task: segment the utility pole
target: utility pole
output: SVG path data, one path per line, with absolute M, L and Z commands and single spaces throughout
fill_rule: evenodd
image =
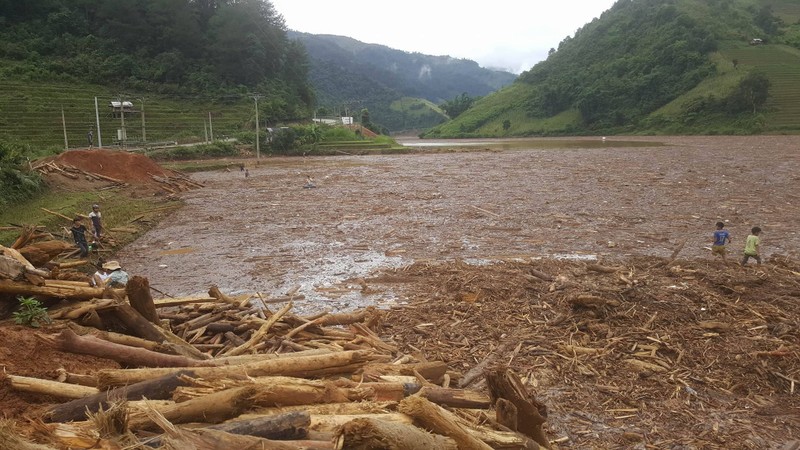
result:
M 120 139 L 122 148 L 125 148 L 126 134 L 124 115 L 124 104 L 121 96 L 120 95 L 119 100 L 120 111 L 121 123 L 121 134 Z
M 208 128 L 205 118 L 204 120 L 204 143 L 208 144 L 207 143 L 209 142 L 208 137 Z
M 255 111 L 256 133 L 256 145 L 257 159 L 260 159 L 260 136 L 259 127 L 258 104 L 258 100 L 260 97 L 260 95 L 254 95 L 253 98 L 255 102 Z
M 211 117 L 211 113 L 209 110 L 208 115 L 208 119 L 210 138 L 211 142 L 213 142 L 214 141 L 213 128 Z
M 141 109 L 142 131 L 142 142 L 146 142 L 146 136 L 145 115 L 145 98 L 143 97 L 140 99 L 142 103 Z
M 97 132 L 98 148 L 102 148 L 102 145 L 99 116 L 98 101 L 96 96 L 94 99 L 95 100 L 95 104 L 96 122 Z
M 65 150 L 69 149 L 68 145 L 67 130 L 66 132 L 65 118 L 63 106 L 62 105 L 61 111 L 62 121 L 62 125 L 64 136 L 65 146 Z

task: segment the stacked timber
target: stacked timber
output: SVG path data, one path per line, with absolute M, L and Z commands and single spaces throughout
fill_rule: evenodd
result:
M 275 449 L 422 449 L 533 449 L 550 446 L 542 430 L 547 410 L 528 393 L 516 375 L 503 367 L 486 369 L 488 394 L 454 387 L 462 376 L 442 363 L 400 353 L 394 344 L 383 339 L 378 332 L 383 313 L 373 307 L 345 314 L 295 315 L 290 301 L 275 311 L 252 298 L 229 296 L 212 286 L 207 297 L 153 300 L 147 279 L 133 276 L 124 290 L 101 290 L 47 279 L 38 296 L 73 300 L 49 312 L 54 322 L 39 338 L 61 352 L 90 355 L 119 362 L 122 367 L 82 375 L 61 370 L 57 379 L 42 379 L 5 374 L 12 389 L 64 399 L 44 412 L 38 435 L 65 449 L 119 449 L 146 446 L 168 449 L 266 448 Z

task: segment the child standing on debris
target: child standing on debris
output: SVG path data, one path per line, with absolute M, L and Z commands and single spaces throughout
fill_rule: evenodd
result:
M 93 235 L 96 240 L 100 240 L 100 237 L 102 229 L 102 218 L 99 205 L 95 203 L 92 207 L 92 212 L 88 215 L 92 223 L 93 231 Z
M 305 185 L 303 186 L 305 189 L 316 188 L 316 186 L 314 180 L 311 176 L 307 176 Z
M 74 239 L 76 244 L 80 248 L 80 257 L 85 257 L 89 254 L 88 246 L 85 233 L 86 233 L 87 229 L 82 222 L 82 218 L 79 216 L 74 218 L 73 223 L 71 230 Z
M 762 231 L 760 227 L 756 226 L 751 229 L 751 234 L 747 237 L 745 245 L 744 254 L 741 264 L 742 266 L 746 265 L 748 261 L 752 256 L 760 266 L 761 260 L 759 253 L 760 240 L 759 236 Z
M 723 263 L 727 264 L 726 255 L 727 251 L 725 245 L 731 242 L 730 235 L 728 231 L 724 229 L 725 224 L 721 221 L 716 223 L 716 229 L 713 234 L 712 255 L 717 256 L 717 255 L 721 256 Z

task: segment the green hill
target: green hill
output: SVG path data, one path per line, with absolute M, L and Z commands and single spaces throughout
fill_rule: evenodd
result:
M 318 105 L 332 111 L 368 109 L 372 120 L 392 131 L 426 128 L 442 123 L 448 117 L 436 105 L 465 93 L 472 97 L 483 96 L 511 83 L 517 76 L 508 72 L 482 68 L 474 61 L 443 56 L 434 56 L 397 50 L 381 45 L 364 43 L 348 37 L 291 32 L 289 36 L 299 40 L 305 47 L 309 56 L 309 78 L 316 91 Z M 410 103 L 409 98 L 420 99 Z
M 800 132 L 798 113 L 800 106 L 800 31 L 798 2 L 789 0 L 619 0 L 613 7 L 560 43 L 547 59 L 521 75 L 514 84 L 475 102 L 473 107 L 455 119 L 427 132 L 426 137 L 514 136 L 574 134 L 673 133 L 719 133 Z M 749 45 L 753 38 L 763 39 L 763 45 Z
M 137 0 L 133 1 L 101 0 L 45 0 L 30 2 L 0 0 L 0 141 L 17 141 L 38 146 L 64 146 L 64 125 L 70 145 L 83 144 L 88 129 L 95 126 L 94 98 L 98 97 L 100 121 L 104 144 L 111 143 L 111 134 L 122 127 L 110 114 L 109 101 L 132 101 L 134 111 L 126 128 L 128 139 L 173 140 L 202 137 L 212 126 L 217 134 L 230 134 L 242 128 L 252 128 L 255 113 L 253 96 L 257 95 L 261 122 L 268 125 L 311 116 L 314 99 L 307 75 L 307 58 L 301 44 L 289 39 L 283 19 L 269 2 L 222 0 Z M 141 132 L 143 115 L 147 129 Z

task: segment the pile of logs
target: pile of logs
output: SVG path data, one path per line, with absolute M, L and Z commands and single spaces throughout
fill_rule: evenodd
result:
M 38 164 L 32 168 L 42 174 L 58 174 L 70 179 L 77 180 L 82 178 L 88 181 L 100 181 L 113 183 L 114 186 L 123 186 L 127 184 L 124 181 L 104 175 L 83 170 L 68 164 L 62 163 L 58 164 L 52 161 L 49 161 Z
M 525 449 L 550 448 L 542 429 L 547 410 L 530 395 L 516 375 L 503 367 L 486 369 L 488 393 L 454 388 L 462 376 L 444 363 L 402 353 L 378 334 L 383 313 L 373 308 L 340 314 L 323 313 L 306 317 L 293 314 L 291 301 L 274 311 L 257 298 L 229 296 L 212 286 L 207 297 L 152 299 L 147 279 L 133 276 L 125 289 L 100 289 L 47 279 L 42 287 L 25 280 L 3 280 L 42 298 L 71 299 L 49 313 L 54 322 L 39 338 L 59 351 L 116 360 L 123 369 L 104 369 L 87 374 L 59 371 L 58 379 L 42 379 L 6 374 L 13 389 L 64 399 L 47 410 L 37 433 L 59 447 L 118 449 L 142 446 L 170 449 L 186 448 L 355 449 L 490 449 Z M 20 254 L 14 259 L 26 267 Z
M 173 172 L 173 175 L 169 176 L 159 176 L 151 174 L 151 178 L 156 182 L 159 183 L 162 189 L 171 194 L 175 194 L 204 186 L 202 184 L 193 180 L 187 176 L 179 172 Z

